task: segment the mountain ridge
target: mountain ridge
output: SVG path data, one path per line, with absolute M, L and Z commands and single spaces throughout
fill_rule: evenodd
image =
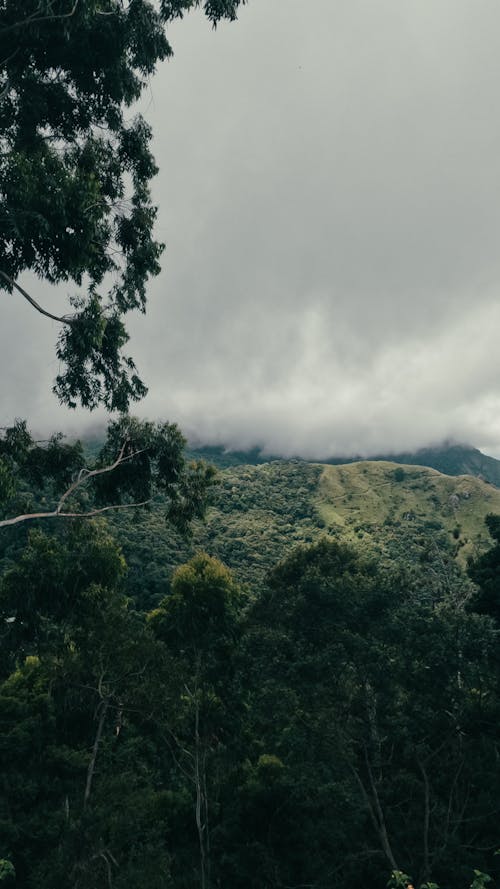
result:
M 392 454 L 382 454 L 365 457 L 357 455 L 350 457 L 333 457 L 326 459 L 306 459 L 299 457 L 287 457 L 277 454 L 266 454 L 259 447 L 246 450 L 233 450 L 222 445 L 216 446 L 189 446 L 188 451 L 189 456 L 204 459 L 223 469 L 240 465 L 260 465 L 278 460 L 299 460 L 309 464 L 336 465 L 346 465 L 363 462 L 390 462 L 403 465 L 427 466 L 449 476 L 469 475 L 481 479 L 500 488 L 500 460 L 482 453 L 479 449 L 469 445 L 445 443 L 437 446 L 429 446 L 413 451 L 408 451 Z

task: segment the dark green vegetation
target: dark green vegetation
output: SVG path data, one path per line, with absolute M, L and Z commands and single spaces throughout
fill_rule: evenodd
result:
M 500 780 L 495 764 L 498 756 L 498 545 L 474 567 L 488 583 L 465 604 L 453 591 L 427 594 L 424 575 L 419 582 L 394 563 L 390 569 L 351 546 L 328 540 L 297 549 L 247 596 L 220 561 L 201 553 L 175 572 L 167 595 L 148 613 L 124 595 L 126 564 L 102 519 L 91 522 L 59 522 L 54 529 L 33 529 L 0 581 L 0 721 L 1 727 L 0 878 L 6 885 L 58 889 L 227 887 L 249 889 L 385 887 L 392 870 L 411 874 L 417 888 L 430 879 L 449 889 L 467 889 L 475 868 L 493 872 L 497 845 Z
M 500 487 L 500 461 L 486 455 L 477 449 L 463 445 L 450 445 L 445 447 L 425 448 L 412 453 L 399 454 L 395 456 L 380 459 L 389 459 L 402 464 L 413 464 L 432 467 L 445 474 L 452 475 L 469 475 L 477 477 Z
M 149 148 L 151 130 L 140 114 L 128 120 L 126 111 L 138 99 L 159 62 L 173 53 L 164 31 L 169 23 L 200 4 L 214 26 L 222 18 L 234 19 L 241 0 L 161 0 L 156 4 L 138 0 L 4 0 L 0 5 L 0 290 L 14 291 L 41 313 L 62 322 L 57 354 L 63 368 L 54 386 L 60 400 L 73 407 L 78 402 L 91 409 L 102 403 L 112 410 L 126 410 L 129 402 L 142 398 L 146 391 L 132 360 L 121 352 L 128 339 L 123 319 L 130 310 L 145 310 L 147 280 L 160 272 L 159 259 L 163 248 L 152 233 L 157 210 L 150 199 L 149 184 L 157 170 Z M 19 285 L 18 276 L 28 270 L 52 284 L 68 284 L 79 293 L 70 300 L 73 313 L 57 316 Z
M 152 608 L 162 595 L 172 570 L 199 550 L 205 550 L 218 557 L 233 570 L 240 584 L 258 587 L 267 571 L 298 544 L 318 541 L 324 536 L 353 543 L 376 556 L 386 565 L 397 561 L 418 574 L 425 572 L 427 587 L 440 591 L 451 587 L 465 595 L 470 586 L 463 572 L 468 557 L 475 556 L 488 545 L 489 536 L 483 520 L 488 513 L 500 512 L 500 491 L 480 480 L 468 477 L 452 478 L 427 468 L 398 466 L 389 463 L 367 462 L 342 466 L 324 466 L 296 461 L 275 461 L 266 464 L 233 466 L 221 471 L 205 521 L 193 523 L 193 536 L 189 540 L 173 535 L 165 526 L 161 499 L 134 521 L 125 513 L 109 518 L 123 547 L 129 567 L 129 593 Z
M 379 462 L 336 467 L 279 461 L 257 466 L 236 466 L 223 471 L 205 526 L 194 521 L 192 538 L 178 536 L 202 505 L 211 478 L 205 467 L 186 465 L 177 429 L 123 420 L 114 424 L 93 466 L 106 468 L 126 442 L 125 459 L 114 471 L 93 476 L 67 500 L 90 511 L 109 499 L 126 505 L 152 495 L 151 511 L 132 509 L 92 520 L 49 518 L 1 529 L 0 632 L 0 882 L 23 889 L 129 889 L 217 889 L 288 889 L 291 885 L 315 889 L 406 886 L 410 873 L 417 889 L 437 883 L 444 889 L 469 889 L 476 871 L 496 873 L 500 787 L 498 768 L 500 571 L 499 519 L 490 516 L 483 531 L 484 515 L 500 508 L 500 492 L 476 479 L 453 479 L 431 470 Z M 35 444 L 21 423 L 5 433 L 1 442 L 4 506 L 24 497 L 36 508 L 53 505 L 84 464 L 82 449 L 57 440 Z M 468 547 L 477 554 L 468 579 L 461 556 Z M 194 471 L 195 485 L 182 487 Z
M 186 461 L 184 454 L 185 440 L 175 424 L 154 424 L 124 416 L 109 424 L 107 438 L 91 462 L 86 459 L 80 443 L 66 445 L 61 436 L 54 436 L 47 442 L 34 441 L 23 420 L 0 432 L 0 528 L 10 528 L 29 521 L 95 516 L 113 509 L 130 511 L 150 503 L 155 496 L 160 496 L 164 520 L 181 532 L 186 531 L 192 518 L 203 516 L 208 492 L 214 481 L 214 469 L 201 461 Z

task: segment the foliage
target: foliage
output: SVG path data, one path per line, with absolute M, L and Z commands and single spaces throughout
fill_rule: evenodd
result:
M 384 867 L 401 860 L 425 881 L 433 870 L 440 883 L 445 876 L 455 885 L 465 885 L 465 875 L 482 851 L 471 852 L 467 836 L 495 842 L 483 805 L 497 811 L 497 790 L 491 786 L 483 765 L 495 754 L 496 682 L 491 659 L 496 645 L 490 624 L 456 610 L 452 601 L 430 606 L 403 577 L 388 574 L 347 547 L 326 541 L 297 551 L 271 574 L 268 591 L 255 603 L 246 643 L 249 647 L 252 737 L 266 738 L 267 748 L 281 758 L 295 786 L 288 794 L 288 805 L 301 826 L 300 834 L 293 832 L 280 802 L 280 822 L 290 834 L 290 843 L 271 856 L 284 886 L 297 874 L 296 855 L 301 863 L 300 882 L 327 887 L 326 874 L 336 873 L 336 885 L 349 886 L 369 880 L 371 886 L 385 886 Z M 269 857 L 271 850 L 267 845 L 260 855 Z
M 472 607 L 478 612 L 488 614 L 498 622 L 500 621 L 500 516 L 491 514 L 486 517 L 486 524 L 490 534 L 495 542 L 494 546 L 469 564 L 469 574 L 472 580 L 478 585 L 479 589 L 472 603 Z
M 15 870 L 11 862 L 10 862 L 5 859 L 0 859 L 0 882 L 5 882 L 7 883 L 15 879 Z
M 215 557 L 200 551 L 157 587 L 163 594 L 150 613 L 136 611 L 132 599 L 146 601 L 144 580 L 129 571 L 104 519 L 32 528 L 8 553 L 0 582 L 0 756 L 5 764 L 0 779 L 0 857 L 13 866 L 19 888 L 90 889 L 107 886 L 164 889 L 217 889 L 278 889 L 299 885 L 343 889 L 362 884 L 384 889 L 392 871 L 392 884 L 407 888 L 413 873 L 417 888 L 486 886 L 486 873 L 496 879 L 500 785 L 495 769 L 500 713 L 497 626 L 489 615 L 477 613 L 450 585 L 431 586 L 427 564 L 420 571 L 365 546 L 327 538 L 294 549 L 256 584 L 243 592 L 231 571 Z M 268 515 L 288 508 L 287 489 L 295 478 L 303 490 L 296 503 L 298 527 L 316 491 L 318 468 L 273 463 L 253 470 L 263 489 L 246 491 L 248 512 L 271 479 L 279 482 L 275 498 L 267 485 Z M 136 479 L 125 472 L 117 486 L 130 499 L 151 479 L 161 488 L 160 459 L 167 452 L 170 464 L 180 444 L 175 434 L 166 452 L 156 439 L 157 426 L 114 426 L 104 464 L 127 433 L 139 458 L 142 445 L 152 448 L 149 470 L 139 459 Z M 15 452 L 32 446 L 20 427 L 9 435 L 5 460 Z M 232 504 L 224 501 L 219 508 L 229 524 Z
M 185 440 L 175 424 L 154 424 L 125 416 L 109 424 L 107 439 L 94 462 L 87 465 L 80 442 L 65 444 L 61 436 L 54 436 L 46 443 L 34 442 L 23 420 L 6 429 L 0 439 L 0 508 L 5 515 L 12 511 L 25 510 L 21 515 L 3 521 L 4 525 L 37 518 L 77 517 L 91 515 L 114 508 L 148 504 L 157 493 L 161 492 L 164 518 L 181 533 L 188 533 L 191 519 L 203 516 L 208 492 L 214 482 L 215 469 L 201 462 L 187 462 L 184 455 Z M 45 509 L 34 509 L 37 500 L 47 505 Z
M 129 567 L 130 594 L 138 597 L 141 607 L 150 608 L 157 604 L 174 568 L 189 559 L 199 550 L 210 552 L 234 570 L 239 582 L 258 590 L 267 571 L 298 544 L 316 542 L 324 536 L 353 543 L 389 564 L 396 562 L 410 572 L 428 598 L 438 600 L 447 592 L 463 603 L 471 594 L 473 587 L 463 570 L 466 553 L 479 552 L 488 544 L 483 522 L 485 514 L 497 503 L 500 511 L 500 495 L 496 490 L 472 479 L 456 481 L 426 470 L 407 470 L 404 483 L 396 483 L 392 475 L 394 465 L 368 463 L 342 467 L 326 467 L 301 461 L 280 460 L 258 465 L 230 466 L 219 473 L 219 481 L 204 523 L 194 522 L 192 541 L 187 541 L 167 532 L 164 526 L 161 498 L 141 520 L 132 522 L 127 514 L 117 514 L 110 518 L 122 543 Z M 461 498 L 457 509 L 451 508 L 449 497 L 457 490 L 470 496 Z M 460 535 L 456 540 L 457 513 L 460 517 Z
M 234 657 L 239 635 L 240 592 L 227 568 L 206 554 L 201 553 L 175 572 L 172 582 L 172 592 L 149 617 L 149 624 L 156 636 L 162 640 L 173 654 L 177 665 L 177 688 L 172 691 L 175 716 L 171 718 L 170 737 L 174 755 L 182 772 L 188 780 L 193 823 L 196 827 L 199 849 L 197 868 L 202 889 L 210 885 L 213 868 L 213 835 L 220 816 L 219 797 L 221 775 L 230 771 L 232 757 L 228 747 L 228 740 L 237 735 L 241 708 L 234 679 Z M 184 885 L 182 873 L 174 861 L 173 870 L 180 886 Z
M 120 504 L 148 501 L 156 494 L 160 494 L 166 519 L 181 533 L 188 533 L 191 519 L 203 517 L 206 506 L 207 493 L 215 481 L 215 469 L 201 461 L 186 461 L 183 453 L 186 442 L 176 424 L 144 422 L 125 416 L 109 424 L 107 439 L 96 461 L 97 470 L 110 464 L 123 446 L 123 459 L 116 471 L 100 475 L 97 481 L 97 495 L 99 501 Z
M 369 458 L 373 461 L 390 462 L 411 466 L 431 467 L 443 474 L 451 476 L 458 476 L 467 475 L 478 478 L 498 487 L 500 486 L 500 460 L 486 455 L 477 449 L 467 445 L 458 445 L 445 442 L 442 446 L 423 448 L 413 452 L 399 453 L 392 453 L 388 455 L 375 455 Z M 333 465 L 337 465 L 357 462 L 360 458 L 354 457 L 350 458 L 335 458 L 325 461 Z
M 239 591 L 229 570 L 217 560 L 203 553 L 199 553 L 187 564 L 178 568 L 173 575 L 170 593 L 151 616 L 152 624 L 159 635 L 173 648 L 189 652 L 195 660 L 198 655 L 209 651 L 213 652 L 217 646 L 232 640 L 237 622 Z
M 65 369 L 56 378 L 55 391 L 62 402 L 74 408 L 78 401 L 92 410 L 101 402 L 109 409 L 123 411 L 147 392 L 131 359 L 121 352 L 128 338 L 122 318 L 132 309 L 145 310 L 147 281 L 160 272 L 159 260 L 163 247 L 153 236 L 156 208 L 152 203 L 148 186 L 157 169 L 149 148 L 151 129 L 139 114 L 127 119 L 126 111 L 139 98 L 158 62 L 173 55 L 164 27 L 201 3 L 196 0 L 162 0 L 157 4 L 136 0 L 125 5 L 119 0 L 28 0 L 20 5 L 16 0 L 6 0 L 0 7 L 0 288 L 20 292 L 40 311 L 47 314 L 16 282 L 26 270 L 53 284 L 71 284 L 80 294 L 70 299 L 74 314 L 63 316 L 57 354 Z M 206 0 L 202 7 L 214 26 L 221 18 L 234 19 L 241 0 Z
M 393 871 L 387 885 L 388 889 L 413 889 L 410 876 L 400 871 Z M 492 879 L 489 875 L 474 869 L 474 878 L 468 889 L 483 889 Z M 421 884 L 420 889 L 439 889 L 438 884 L 430 881 Z
M 387 884 L 387 889 L 406 889 L 411 883 L 411 879 L 408 874 L 406 874 L 402 871 L 398 870 L 394 870 Z

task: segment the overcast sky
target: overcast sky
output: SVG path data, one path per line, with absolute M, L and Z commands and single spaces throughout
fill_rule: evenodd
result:
M 202 15 L 192 14 L 169 31 L 176 57 L 160 69 L 145 97 L 142 110 L 155 129 L 154 149 L 160 169 L 153 191 L 160 208 L 158 234 L 167 244 L 161 276 L 151 284 L 148 315 L 131 323 L 131 351 L 151 392 L 137 412 L 144 416 L 176 420 L 192 438 L 235 447 L 261 446 L 271 452 L 317 457 L 405 450 L 448 439 L 469 442 L 500 457 L 500 4 L 494 0 L 250 0 L 237 21 L 212 31 Z M 60 409 L 50 391 L 57 368 L 53 347 L 58 326 L 37 316 L 26 303 L 4 293 L 8 308 L 2 313 L 0 395 L 4 422 L 25 415 L 36 428 L 87 428 L 94 416 Z M 50 301 L 48 289 L 36 284 L 36 295 Z

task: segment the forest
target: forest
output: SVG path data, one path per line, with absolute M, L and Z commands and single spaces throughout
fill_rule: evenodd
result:
M 358 532 L 350 541 L 320 523 L 315 536 L 309 498 L 320 468 L 295 462 L 248 468 L 229 506 L 227 489 L 236 479 L 185 458 L 179 430 L 124 420 L 112 426 L 99 452 L 86 459 L 84 447 L 55 438 L 48 444 L 33 442 L 24 423 L 9 428 L 0 440 L 4 514 L 45 516 L 5 525 L 0 531 L 2 791 L 0 817 L 1 880 L 19 887 L 231 887 L 247 889 L 354 887 L 483 887 L 497 872 L 499 658 L 498 654 L 500 521 L 491 514 L 486 519 L 488 543 L 464 571 L 457 562 L 456 536 L 432 526 L 422 544 L 423 524 L 400 529 L 400 548 L 394 548 L 394 521 L 387 547 L 378 550 Z M 274 503 L 275 531 L 262 537 L 266 514 L 254 531 L 265 563 L 256 571 L 249 548 L 241 550 L 229 532 L 235 519 L 262 513 L 261 495 Z M 209 531 L 211 506 L 203 519 L 207 499 L 216 505 L 218 497 L 226 503 L 217 534 L 205 536 L 206 549 L 192 553 L 195 524 Z M 120 437 L 129 443 L 121 466 L 105 472 Z M 68 516 L 49 508 L 62 501 L 77 470 L 84 483 L 63 500 Z M 102 497 L 130 507 L 107 518 Z M 214 553 L 224 541 L 224 522 L 227 566 Z M 133 570 L 128 570 L 124 549 L 136 555 Z M 145 508 L 132 505 L 152 493 L 153 503 Z M 296 535 L 287 548 L 283 544 L 292 527 Z M 405 482 L 393 480 L 394 498 Z M 429 533 L 434 538 L 437 555 L 429 550 Z

